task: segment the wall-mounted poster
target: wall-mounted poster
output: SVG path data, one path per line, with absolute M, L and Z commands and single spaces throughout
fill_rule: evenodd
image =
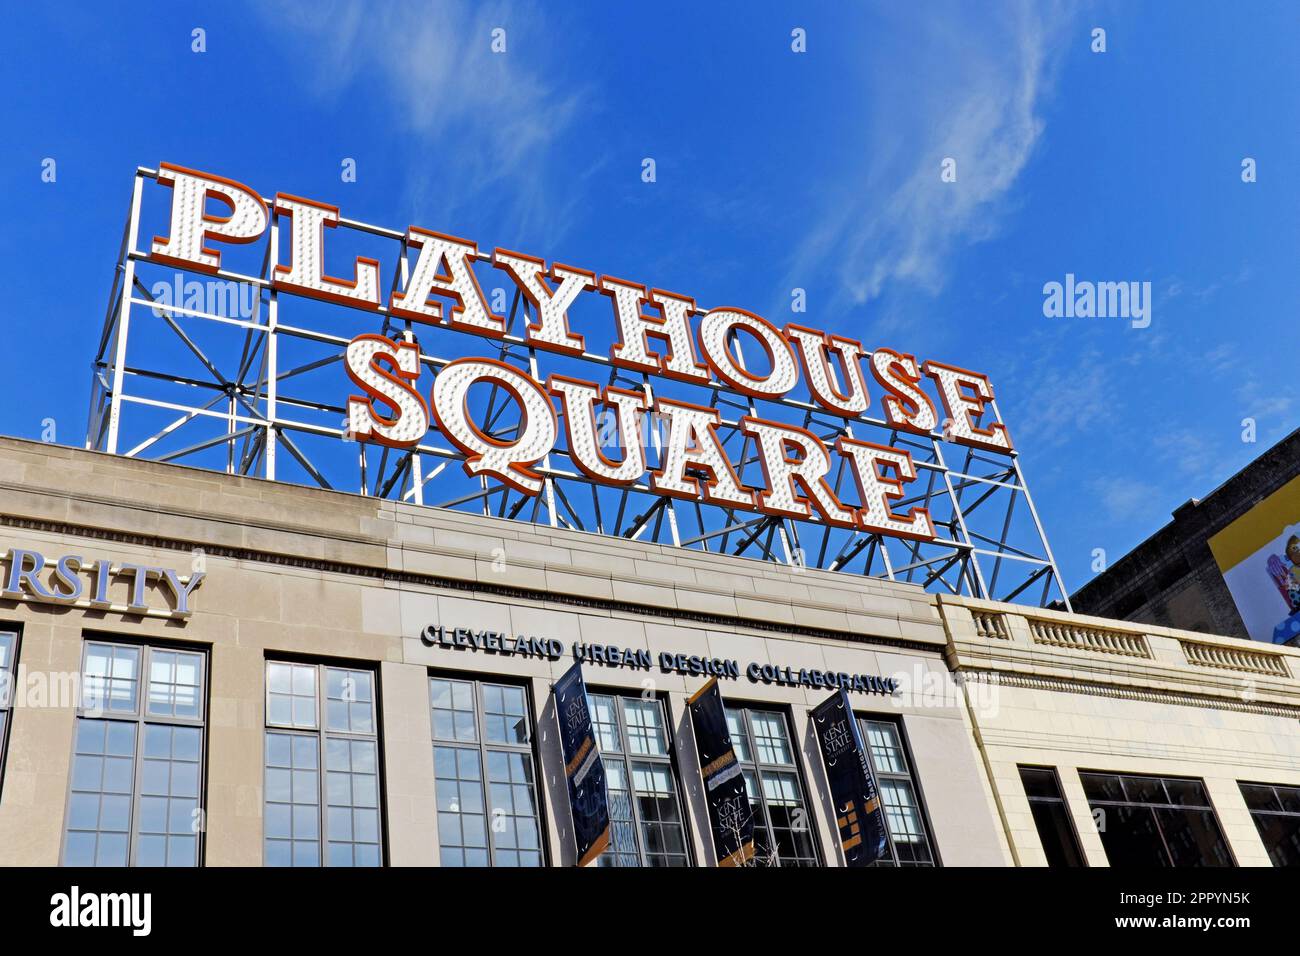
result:
M 1279 644 L 1300 642 L 1300 477 L 1296 477 L 1210 538 L 1208 543 L 1250 637 L 1255 640 Z

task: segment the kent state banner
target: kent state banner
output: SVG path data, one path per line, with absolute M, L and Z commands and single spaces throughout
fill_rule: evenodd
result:
M 610 824 L 605 773 L 594 733 L 583 676 L 580 662 L 569 669 L 553 688 L 563 756 L 565 760 L 578 866 L 586 866 L 608 847 L 610 837 Z
M 877 788 L 868 764 L 863 741 L 846 692 L 841 689 L 812 711 L 813 721 L 827 775 L 831 798 L 835 808 L 839 835 L 846 865 L 850 867 L 868 866 L 886 853 L 885 823 Z
M 688 702 L 710 819 L 717 862 L 719 866 L 742 866 L 754 857 L 754 817 L 746 792 L 744 779 L 731 740 L 720 690 L 714 676 Z

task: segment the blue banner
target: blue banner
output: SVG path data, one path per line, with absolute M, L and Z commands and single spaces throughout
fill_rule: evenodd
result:
M 813 722 L 825 767 L 846 867 L 868 866 L 886 854 L 887 844 L 886 825 L 877 787 L 869 764 L 861 733 L 846 692 L 841 689 L 812 711 Z
M 731 740 L 720 690 L 716 678 L 710 678 L 703 688 L 688 700 L 688 705 L 710 819 L 716 858 L 718 866 L 743 866 L 754 857 L 754 817 L 746 792 L 744 779 Z
M 594 732 L 581 664 L 573 665 L 554 686 L 555 705 L 566 772 L 576 847 L 577 866 L 586 866 L 608 847 L 610 836 L 610 822 L 605 774 Z

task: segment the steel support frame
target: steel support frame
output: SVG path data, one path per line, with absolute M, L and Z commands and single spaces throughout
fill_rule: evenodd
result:
M 892 430 L 883 420 L 864 415 L 846 421 L 805 400 L 781 399 L 773 403 L 800 417 L 803 427 L 826 439 L 842 433 L 908 449 L 919 474 L 895 509 L 929 508 L 939 535 L 929 543 L 833 528 L 819 521 L 771 517 L 655 495 L 644 480 L 622 489 L 599 486 L 572 465 L 562 441 L 536 468 L 545 477 L 542 493 L 534 498 L 483 478 L 476 493 L 438 496 L 439 479 L 465 457 L 432 430 L 414 449 L 401 451 L 355 442 L 356 480 L 341 491 L 544 523 L 556 527 L 912 583 L 946 593 L 1046 604 L 1069 600 L 1016 454 L 987 452 L 946 442 L 939 433 L 922 436 Z M 348 338 L 293 324 L 290 303 L 298 297 L 281 293 L 271 284 L 281 223 L 273 213 L 260 275 L 194 273 L 197 278 L 248 284 L 256 290 L 254 313 L 246 318 L 156 302 L 137 276 L 137 264 L 150 259 L 138 246 L 143 187 L 157 171 L 138 169 L 102 333 L 94 360 L 85 447 L 126 456 L 181 462 L 202 451 L 224 446 L 226 473 L 282 480 L 276 459 L 285 452 L 322 488 L 334 487 L 298 440 L 311 434 L 347 441 L 344 376 L 333 394 L 304 396 L 293 391 L 297 377 L 340 361 Z M 130 334 L 141 335 L 138 309 L 148 309 L 199 363 L 195 376 L 131 363 Z M 743 480 L 758 467 L 757 450 L 739 428 L 742 415 L 763 416 L 758 400 L 712 387 L 713 405 L 723 413 L 718 434 Z M 480 351 L 538 377 L 538 354 L 521 335 L 531 307 L 517 292 L 509 309 L 507 335 L 499 341 L 479 339 Z M 233 369 L 209 354 L 184 330 L 189 323 L 216 323 L 243 337 Z M 607 369 L 607 384 L 642 389 L 653 402 L 657 380 L 613 365 L 606 354 L 588 353 L 581 358 Z M 401 252 L 389 287 L 405 286 L 409 263 L 402 233 L 348 219 L 339 224 L 396 242 Z M 173 414 L 163 428 L 123 438 L 124 417 L 145 406 Z M 325 351 L 317 360 L 282 369 L 280 346 L 288 339 L 315 343 Z M 184 386 L 195 395 L 190 402 L 152 399 L 131 387 L 145 381 Z M 499 421 L 506 403 L 490 393 L 485 429 L 507 439 L 513 426 Z M 416 330 L 409 319 L 395 319 L 381 306 L 382 333 L 412 339 Z M 435 374 L 452 358 L 421 352 L 421 363 Z M 336 414 L 336 428 L 304 420 L 302 413 Z M 838 493 L 846 480 L 843 461 L 828 479 Z M 657 454 L 661 437 L 652 420 L 647 454 Z M 194 428 L 199 421 L 223 428 L 216 435 Z M 944 449 L 958 451 L 959 467 L 947 462 Z

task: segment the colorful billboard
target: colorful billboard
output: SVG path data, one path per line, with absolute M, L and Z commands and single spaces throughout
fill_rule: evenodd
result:
M 1208 543 L 1250 637 L 1255 640 L 1280 644 L 1296 642 L 1300 637 L 1300 477 L 1296 477 L 1210 538 Z

